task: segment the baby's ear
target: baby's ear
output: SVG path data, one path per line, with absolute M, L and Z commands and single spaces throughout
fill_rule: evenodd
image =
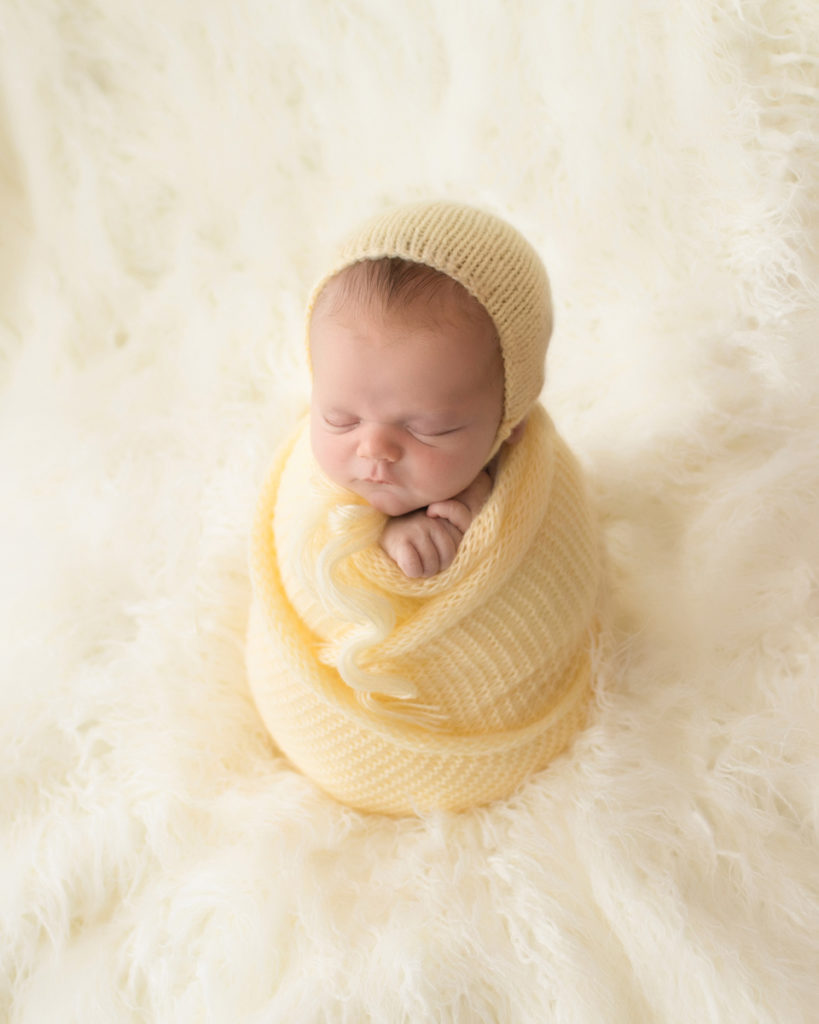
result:
M 506 441 L 507 444 L 512 445 L 516 444 L 522 438 L 526 423 L 526 419 L 525 419 L 515 426 Z

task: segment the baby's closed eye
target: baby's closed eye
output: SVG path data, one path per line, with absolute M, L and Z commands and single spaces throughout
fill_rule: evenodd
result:
M 355 417 L 339 414 L 327 414 L 322 416 L 323 421 L 326 426 L 333 430 L 339 431 L 348 430 L 358 426 L 360 421 Z
M 456 434 L 464 428 L 460 426 L 449 426 L 442 428 L 407 424 L 405 428 L 411 435 L 421 440 L 441 438 Z

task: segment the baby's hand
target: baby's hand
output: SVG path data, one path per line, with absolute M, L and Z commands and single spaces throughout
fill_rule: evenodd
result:
M 492 481 L 487 471 L 482 471 L 466 489 L 451 499 L 430 504 L 426 511 L 427 516 L 447 521 L 457 528 L 463 536 L 486 501 L 492 489 Z
M 453 561 L 463 534 L 459 528 L 446 518 L 429 518 L 426 510 L 422 509 L 390 520 L 381 534 L 380 545 L 408 578 L 429 577 L 449 567 Z
M 381 547 L 396 563 L 406 576 L 413 578 L 433 576 L 449 567 L 454 559 L 463 536 L 491 492 L 492 483 L 488 473 L 484 471 L 463 491 L 451 499 L 430 504 L 426 510 L 420 510 L 391 520 L 382 533 L 380 540 Z

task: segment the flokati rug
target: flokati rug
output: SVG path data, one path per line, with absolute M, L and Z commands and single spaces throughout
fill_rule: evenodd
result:
M 436 1022 L 757 1022 L 793 1024 L 816 1020 L 819 951 L 819 629 L 819 398 L 817 274 L 819 267 L 819 7 L 811 0 L 516 2 L 181 2 L 5 0 L 0 5 L 0 653 L 0 827 L 0 1019 L 21 1022 Z M 277 756 L 249 695 L 242 652 L 250 597 L 246 552 L 254 502 L 274 449 L 304 409 L 308 391 L 301 327 L 303 304 L 331 243 L 364 217 L 394 203 L 438 196 L 481 205 L 513 222 L 540 251 L 551 274 L 557 319 L 543 400 L 589 474 L 608 545 L 614 630 L 610 664 L 590 726 L 567 753 L 508 800 L 469 813 L 394 820 L 342 808 Z

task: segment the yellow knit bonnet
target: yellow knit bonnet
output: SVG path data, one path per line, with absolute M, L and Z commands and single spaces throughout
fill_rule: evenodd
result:
M 539 256 L 521 234 L 501 219 L 471 206 L 442 201 L 407 204 L 376 216 L 349 237 L 340 247 L 330 269 L 314 288 L 307 310 L 307 334 L 309 340 L 310 320 L 319 295 L 330 280 L 346 268 L 359 261 L 395 257 L 427 265 L 453 278 L 481 303 L 491 317 L 498 334 L 504 368 L 504 412 L 493 447 L 493 454 L 529 412 L 543 388 L 545 356 L 552 329 L 552 310 L 549 280 Z

